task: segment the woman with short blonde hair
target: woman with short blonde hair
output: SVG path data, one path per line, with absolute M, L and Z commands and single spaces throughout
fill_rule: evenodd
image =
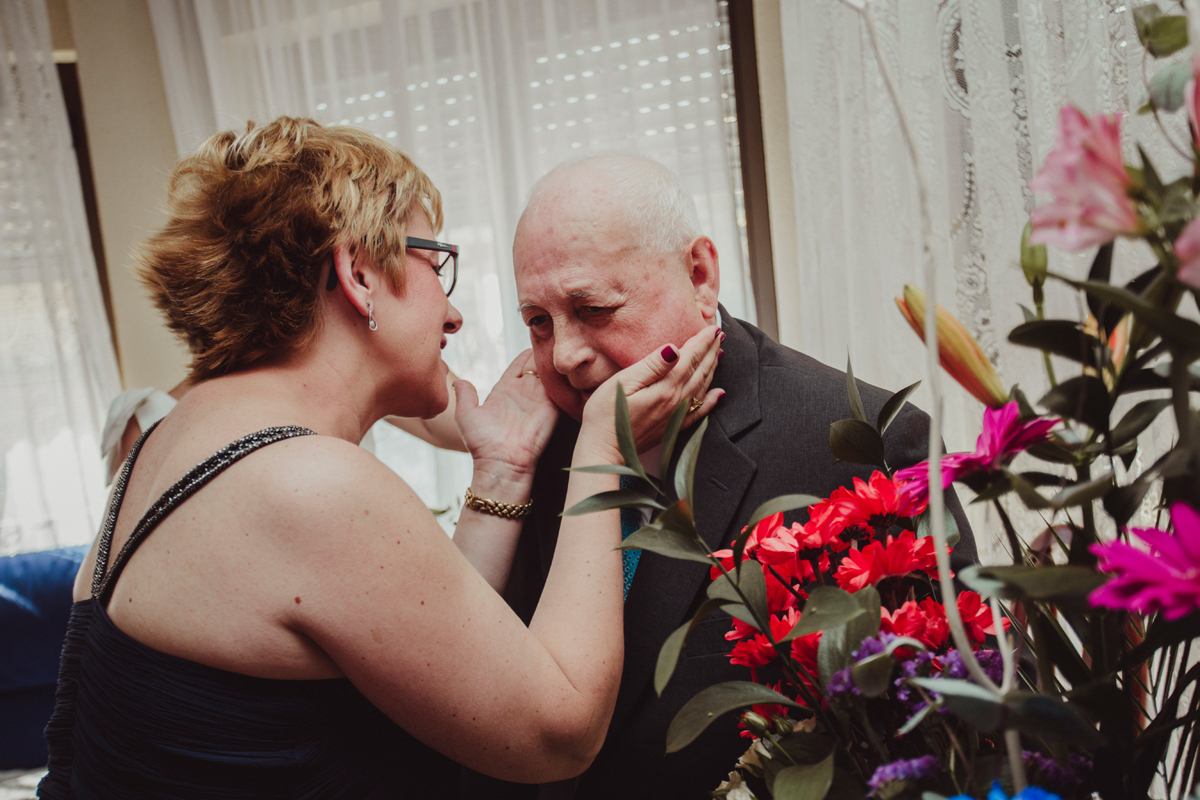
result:
M 529 511 L 533 468 L 557 417 L 525 352 L 515 360 L 482 406 L 469 382 L 455 381 L 455 421 L 476 463 L 469 496 L 452 542 L 405 482 L 355 444 L 384 415 L 433 419 L 451 403 L 441 349 L 463 321 L 448 299 L 457 271 L 457 247 L 434 239 L 443 221 L 438 190 L 409 158 L 368 133 L 284 117 L 240 135 L 221 133 L 179 164 L 171 178 L 169 222 L 145 244 L 141 274 L 167 321 L 190 349 L 193 389 L 135 444 L 118 476 L 103 527 L 77 578 L 55 714 L 47 730 L 52 759 L 41 797 L 389 797 L 453 791 L 454 761 L 502 779 L 541 783 L 571 777 L 587 767 L 604 739 L 622 669 L 622 584 L 617 511 L 564 519 L 546 590 L 528 628 L 500 599 L 522 515 Z M 638 444 L 660 437 L 668 414 L 685 396 L 706 398 L 689 423 L 710 411 L 718 392 L 707 390 L 719 349 L 711 327 L 683 345 L 667 344 L 598 388 L 584 410 L 574 466 L 621 463 L 612 423 L 617 381 L 624 385 Z M 567 502 L 617 487 L 616 476 L 573 472 Z

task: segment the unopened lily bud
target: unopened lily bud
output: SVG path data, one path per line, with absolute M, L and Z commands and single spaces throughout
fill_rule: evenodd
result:
M 1033 228 L 1032 223 L 1027 223 L 1022 234 L 1020 256 L 1021 267 L 1029 284 L 1036 288 L 1045 282 L 1048 270 L 1048 258 L 1045 244 L 1031 244 L 1030 239 Z
M 748 730 L 756 737 L 761 737 L 767 733 L 768 729 L 768 724 L 767 720 L 755 712 L 751 711 L 743 714 L 742 721 Z
M 981 402 L 992 408 L 1000 408 L 1008 402 L 1008 396 L 995 370 L 978 344 L 957 319 L 939 305 L 937 309 L 937 326 L 939 357 L 941 366 L 970 393 Z M 924 293 L 914 286 L 906 284 L 904 288 L 904 300 L 897 298 L 896 302 L 907 321 L 924 341 L 925 337 L 925 311 L 926 299 Z
M 790 735 L 794 729 L 790 720 L 785 717 L 775 714 L 772 718 L 772 725 L 777 735 L 782 736 Z

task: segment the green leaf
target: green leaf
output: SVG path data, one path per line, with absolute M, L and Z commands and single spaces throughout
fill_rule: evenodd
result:
M 1171 55 L 1186 47 L 1188 43 L 1187 17 L 1179 15 L 1165 15 L 1153 18 L 1149 23 L 1145 44 L 1147 52 L 1157 58 L 1163 58 Z
M 945 508 L 945 531 L 947 546 L 954 547 L 959 541 L 961 536 L 956 519 L 949 508 Z M 932 524 L 928 508 L 917 517 L 917 528 L 915 532 L 918 538 L 932 535 Z
M 661 697 L 662 693 L 674 672 L 681 652 L 687 637 L 695 626 L 701 621 L 725 605 L 725 601 L 718 599 L 709 599 L 704 602 L 693 616 L 691 620 L 683 625 L 670 635 L 661 647 L 656 666 L 654 678 L 654 686 L 657 695 Z
M 694 507 L 693 496 L 694 473 L 699 449 L 708 426 L 709 418 L 705 417 L 700 423 L 695 432 L 684 448 L 677 464 L 674 479 L 676 494 L 678 498 L 687 500 L 689 507 Z
M 880 626 L 881 606 L 879 592 L 872 586 L 868 586 L 851 596 L 865 613 L 853 617 L 841 624 L 824 627 L 822 636 L 818 647 L 818 659 L 819 679 L 823 685 L 827 685 L 830 677 L 836 672 L 850 665 L 851 654 L 858 648 L 865 639 L 877 635 Z
M 616 404 L 616 432 L 619 450 L 627 466 L 634 470 L 639 477 L 645 477 L 645 472 L 638 455 L 632 431 L 626 394 L 620 382 L 618 382 Z
M 1142 174 L 1146 189 L 1156 198 L 1161 198 L 1165 188 L 1157 170 L 1144 150 L 1139 144 L 1138 150 L 1142 165 Z M 1108 283 L 1107 277 L 1101 282 Z M 1094 280 L 1090 274 L 1088 280 Z
M 1171 406 L 1171 399 L 1150 400 L 1139 402 L 1129 411 L 1111 431 L 1106 439 L 1110 449 L 1115 449 L 1128 442 L 1135 440 L 1157 417 L 1162 411 Z
M 877 653 L 860 660 L 851 667 L 851 676 L 855 685 L 864 696 L 873 698 L 883 695 L 889 688 L 894 659 L 890 653 Z
M 1044 283 L 1047 275 L 1048 266 L 1048 259 L 1045 245 L 1041 244 L 1033 245 L 1030 240 L 1033 228 L 1032 223 L 1027 223 L 1023 230 L 1020 251 L 1020 263 L 1027 281 L 1031 286 L 1036 287 Z
M 806 602 L 800 621 L 779 641 L 784 642 L 822 630 L 844 624 L 864 614 L 865 610 L 854 596 L 835 586 L 819 586 L 814 588 Z
M 1038 602 L 1087 608 L 1087 596 L 1106 582 L 1107 576 L 1089 567 L 1073 565 L 1046 565 L 1037 567 L 1017 566 L 973 566 L 963 570 L 958 576 L 969 586 L 985 596 L 996 596 L 1002 599 Z
M 640 477 L 639 473 L 635 470 L 625 465 L 616 465 L 603 464 L 598 465 L 579 467 L 565 467 L 563 471 L 596 474 L 609 474 L 625 476 Z
M 906 721 L 896 733 L 897 737 L 905 736 L 917 727 L 926 717 L 930 712 L 942 708 L 943 704 L 939 701 L 927 704 Z M 924 793 L 927 796 L 932 793 Z
M 1109 404 L 1107 387 L 1099 378 L 1089 375 L 1071 378 L 1059 384 L 1048 392 L 1038 403 L 1044 407 L 1061 416 L 1080 421 L 1097 430 L 1105 430 L 1108 424 Z
M 767 603 L 767 590 L 762 566 L 756 561 L 752 559 L 747 559 L 737 566 L 736 571 L 738 585 L 745 597 L 745 603 L 758 619 L 765 623 L 769 621 L 769 615 Z
M 976 564 L 972 564 L 957 572 L 955 576 L 971 589 L 975 591 L 984 598 L 1000 597 L 1006 586 L 1002 580 L 982 574 L 984 568 Z
M 710 599 L 721 600 L 732 605 L 725 606 L 726 612 L 759 630 L 764 630 L 769 623 L 766 607 L 765 584 L 761 568 L 757 561 L 746 559 L 737 570 L 720 576 L 709 584 L 706 593 Z M 746 606 L 738 589 L 747 596 L 750 605 Z M 753 577 L 757 571 L 757 582 Z
M 760 521 L 775 514 L 802 508 L 806 508 L 814 504 L 821 502 L 820 498 L 806 494 L 791 494 L 779 496 L 765 502 L 755 509 L 747 525 L 751 529 Z
M 1113 472 L 1107 472 L 1097 478 L 1065 488 L 1050 500 L 1052 509 L 1059 510 L 1069 507 L 1087 504 L 1103 496 L 1114 487 Z
M 1013 691 L 1004 696 L 1004 704 L 1007 708 L 1006 726 L 1048 741 L 1060 741 L 1079 745 L 1091 749 L 1104 744 L 1105 738 L 1069 704 L 1047 695 L 1018 691 Z
M 972 504 L 988 502 L 1008 494 L 1013 488 L 1011 483 L 1006 476 L 1002 474 L 991 483 L 972 500 Z M 921 535 L 920 529 L 917 536 Z
M 1152 480 L 1142 480 L 1147 476 L 1143 475 L 1126 486 L 1116 487 L 1103 498 L 1102 503 L 1105 510 L 1113 519 L 1118 527 L 1124 527 L 1141 506 L 1152 485 Z
M 847 362 L 846 378 L 847 384 L 847 391 L 850 410 L 853 418 L 864 423 L 868 423 L 868 419 L 866 415 L 853 373 L 850 359 L 848 355 Z
M 1027 508 L 1034 510 L 1047 509 L 1051 507 L 1050 501 L 1037 492 L 1034 486 L 1017 474 L 1006 471 L 1005 474 L 1011 485 Z
M 910 637 L 900 636 L 892 639 L 886 647 L 884 653 L 891 655 L 898 649 L 905 648 L 920 652 L 926 652 L 927 648 L 923 643 Z
M 1143 298 L 1125 289 L 1098 282 L 1079 281 L 1063 278 L 1062 280 L 1133 314 L 1137 319 L 1160 335 L 1172 349 L 1190 353 L 1200 352 L 1200 324 L 1152 304 Z
M 1004 707 L 993 693 L 982 687 L 964 680 L 925 678 L 910 678 L 909 682 L 942 696 L 944 704 L 954 713 L 981 731 L 988 732 L 995 730 L 1003 717 Z
M 1143 5 L 1133 6 L 1132 15 L 1135 27 L 1139 40 L 1143 46 L 1147 45 L 1147 41 L 1151 31 L 1150 26 L 1155 19 L 1161 17 L 1162 12 L 1156 3 L 1151 2 Z
M 877 429 L 881 437 L 900 412 L 904 404 L 911 395 L 920 385 L 922 381 L 918 381 L 891 395 L 881 408 L 877 418 Z
M 734 710 L 760 704 L 778 704 L 801 709 L 801 706 L 783 695 L 765 686 L 745 681 L 729 681 L 708 687 L 697 694 L 682 707 L 672 721 L 668 729 L 666 753 L 676 752 L 691 742 L 720 716 Z
M 663 529 L 655 526 L 645 526 L 627 537 L 614 549 L 627 550 L 645 550 L 676 559 L 693 561 L 711 566 L 712 562 L 707 556 L 706 550 L 691 536 L 675 531 Z
M 690 398 L 683 398 L 669 419 L 663 435 L 661 446 L 660 475 L 665 476 L 669 474 L 669 468 L 677 438 L 687 413 L 691 401 Z
M 830 428 L 829 448 L 837 459 L 844 461 L 877 466 L 886 471 L 883 440 L 879 433 L 866 422 L 855 419 L 844 419 L 832 424 Z
M 790 766 L 780 771 L 775 777 L 771 796 L 776 800 L 824 800 L 833 782 L 834 772 L 834 754 L 830 753 L 824 760 L 814 765 L 804 765 Z
M 1008 338 L 1011 343 L 1021 346 L 1034 348 L 1073 360 L 1094 368 L 1097 366 L 1096 350 L 1101 346 L 1100 340 L 1080 329 L 1074 321 L 1056 320 L 1037 320 L 1021 324 L 1011 331 Z
M 638 492 L 631 490 L 614 490 L 596 494 L 586 498 L 563 512 L 560 516 L 574 516 L 615 509 L 632 508 L 651 508 L 662 510 L 666 508 L 656 501 Z

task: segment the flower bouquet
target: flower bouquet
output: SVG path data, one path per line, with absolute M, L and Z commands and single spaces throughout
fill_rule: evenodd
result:
M 623 394 L 618 397 L 617 426 L 627 466 L 612 469 L 641 477 L 656 490 L 653 497 L 622 490 L 592 497 L 566 513 L 646 506 L 661 512 L 621 546 L 709 564 L 708 600 L 662 646 L 654 680 L 661 695 L 691 629 L 713 613 L 730 615 L 731 662 L 746 668 L 746 680 L 710 686 L 685 704 L 669 728 L 665 750 L 678 751 L 732 711 L 749 748 L 713 796 L 730 798 L 971 797 L 1039 796 L 1125 798 L 1189 795 L 1200 778 L 1200 667 L 1191 647 L 1200 627 L 1200 420 L 1190 394 L 1200 391 L 1200 325 L 1179 311 L 1185 296 L 1200 304 L 1200 104 L 1199 59 L 1165 67 L 1150 81 L 1145 114 L 1186 110 L 1191 124 L 1191 174 L 1166 180 L 1139 147 L 1137 166 L 1122 160 L 1121 115 L 1089 117 L 1070 105 L 1060 113 L 1056 145 L 1030 187 L 1053 198 L 1035 209 L 1019 246 L 1033 304 L 1008 341 L 1042 351 L 1051 390 L 1034 403 L 1015 384 L 1008 391 L 975 341 L 954 318 L 911 285 L 897 304 L 946 371 L 984 405 L 977 448 L 904 469 L 889 469 L 883 435 L 917 385 L 899 391 L 869 420 L 848 369 L 849 418 L 832 424 L 829 444 L 837 459 L 872 466 L 875 472 L 826 498 L 790 494 L 762 505 L 729 548 L 711 553 L 694 528 L 692 475 L 707 421 L 700 424 L 678 457 L 671 492 L 647 475 L 634 451 Z M 950 570 L 955 521 L 944 511 L 941 492 L 955 482 L 972 489 L 976 503 L 991 503 L 1012 563 Z M 1147 3 L 1132 11 L 1147 53 L 1162 58 L 1188 45 L 1188 18 Z M 1146 243 L 1155 262 L 1125 286 L 1111 283 L 1114 240 L 1119 236 Z M 1176 429 L 1171 449 L 1138 474 L 1132 472 L 1143 435 L 1159 418 Z M 1073 252 L 1099 247 L 1086 280 L 1050 271 L 1046 243 Z M 1080 294 L 1087 319 L 1045 319 L 1046 285 Z M 663 465 L 669 464 L 687 403 L 672 418 L 663 443 Z M 1157 518 L 1153 527 L 1126 527 L 1143 507 Z M 1039 520 L 1024 532 L 1014 519 Z

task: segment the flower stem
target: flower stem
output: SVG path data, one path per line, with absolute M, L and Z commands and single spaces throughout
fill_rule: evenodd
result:
M 988 677 L 975 657 L 958 610 L 947 550 L 945 524 L 945 506 L 941 464 L 942 397 L 939 390 L 939 352 L 937 342 L 936 313 L 926 313 L 925 334 L 927 354 L 928 384 L 931 394 L 929 442 L 929 509 L 943 603 L 954 642 L 971 677 L 981 686 L 1000 696 L 999 689 Z M 899 120 L 900 128 L 916 178 L 921 221 L 924 264 L 924 277 L 927 308 L 936 310 L 937 267 L 932 246 L 933 232 L 927 180 L 897 83 L 879 37 L 871 0 L 863 3 L 862 12 L 878 64 Z M 1019 756 L 1013 766 L 1013 782 L 1025 786 L 1024 765 Z

